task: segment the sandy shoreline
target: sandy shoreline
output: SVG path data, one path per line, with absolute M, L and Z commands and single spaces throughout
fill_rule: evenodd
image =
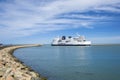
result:
M 0 50 L 0 80 L 46 80 L 46 78 L 42 77 L 37 73 L 25 65 L 15 57 L 13 55 L 14 50 L 18 49 L 19 48 L 30 47 L 39 46 L 41 45 L 37 45 L 33 44 L 34 45 L 26 45 L 12 46 L 4 48 Z

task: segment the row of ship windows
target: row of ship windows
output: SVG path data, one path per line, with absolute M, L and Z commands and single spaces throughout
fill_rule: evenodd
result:
M 87 40 L 77 40 L 78 42 L 85 41 Z M 58 40 L 58 42 L 62 42 L 62 40 Z M 70 40 L 66 40 L 68 41 L 64 41 L 66 42 L 70 42 Z

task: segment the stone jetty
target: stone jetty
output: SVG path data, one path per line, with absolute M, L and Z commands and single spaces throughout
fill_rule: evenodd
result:
M 39 46 L 41 45 L 32 44 L 34 45 L 21 45 L 11 46 L 4 48 L 0 50 L 0 80 L 46 80 L 46 78 L 42 77 L 37 73 L 33 70 L 25 65 L 15 57 L 14 57 L 13 53 L 15 49 L 27 47 Z

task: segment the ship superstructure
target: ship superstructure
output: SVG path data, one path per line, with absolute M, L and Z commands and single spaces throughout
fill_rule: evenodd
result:
M 84 36 L 77 35 L 79 36 L 75 37 L 69 36 L 67 37 L 65 36 L 54 38 L 51 45 L 54 46 L 87 46 L 91 45 L 91 41 L 87 41 Z

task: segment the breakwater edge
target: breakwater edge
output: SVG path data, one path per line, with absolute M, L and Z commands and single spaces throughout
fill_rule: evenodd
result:
M 0 80 L 47 80 L 47 79 L 41 76 L 39 75 L 41 74 L 39 74 L 27 66 L 23 64 L 22 63 L 22 62 L 17 59 L 13 54 L 14 50 L 18 49 L 19 48 L 32 47 L 39 46 L 41 46 L 37 44 L 33 44 L 31 45 L 18 45 L 6 47 L 1 49 L 0 52 Z

